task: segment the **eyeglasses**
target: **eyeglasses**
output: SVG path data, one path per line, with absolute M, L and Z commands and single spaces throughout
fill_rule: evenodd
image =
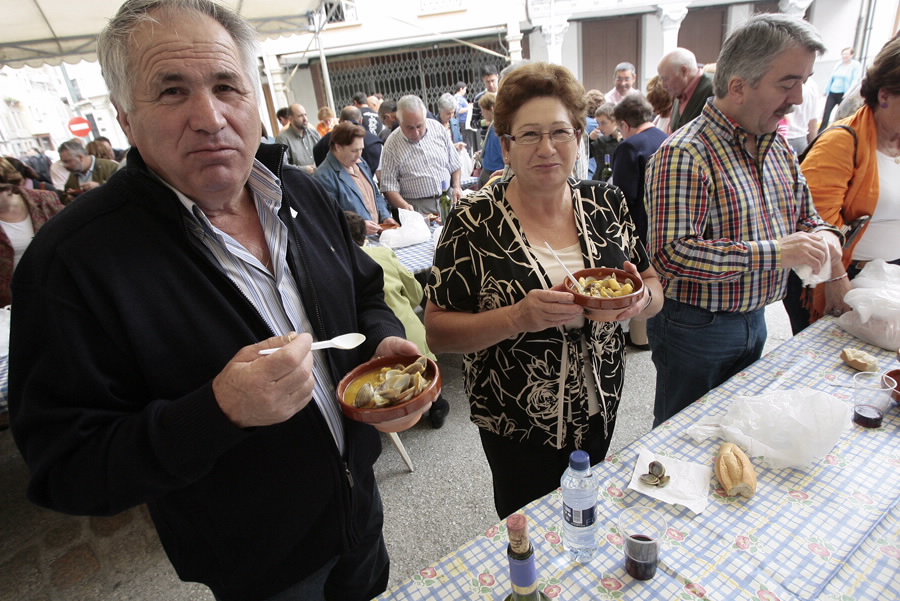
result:
M 556 144 L 569 142 L 575 139 L 582 131 L 578 128 L 560 128 L 549 132 L 529 131 L 525 131 L 515 135 L 503 134 L 506 138 L 522 145 L 531 145 L 538 144 L 544 136 L 549 136 L 552 143 Z

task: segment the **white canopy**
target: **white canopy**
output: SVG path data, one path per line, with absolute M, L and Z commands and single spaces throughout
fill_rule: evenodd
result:
M 27 65 L 36 67 L 45 64 L 56 65 L 63 61 L 70 63 L 96 59 L 96 36 L 122 4 L 122 0 L 4 0 L 3 16 L 0 20 L 0 64 L 15 67 Z M 306 13 L 317 10 L 321 0 L 216 0 L 237 11 L 250 21 L 259 32 L 261 39 L 307 31 L 309 26 Z

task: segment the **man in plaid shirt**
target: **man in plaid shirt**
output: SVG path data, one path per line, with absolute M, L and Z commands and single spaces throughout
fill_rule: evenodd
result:
M 779 121 L 802 101 L 802 85 L 811 76 L 816 56 L 825 50 L 818 32 L 807 22 L 781 14 L 763 14 L 753 17 L 727 39 L 718 60 L 714 84 L 715 98 L 708 100 L 700 116 L 667 140 L 648 165 L 645 198 L 649 222 L 648 249 L 665 288 L 666 301 L 662 311 L 649 322 L 648 334 L 657 372 L 654 427 L 759 359 L 766 340 L 765 306 L 784 297 L 789 268 L 807 266 L 815 273 L 840 261 L 840 234 L 819 217 L 793 152 L 776 130 Z

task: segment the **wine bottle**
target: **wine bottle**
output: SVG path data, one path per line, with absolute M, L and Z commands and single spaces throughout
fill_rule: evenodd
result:
M 509 563 L 512 592 L 504 601 L 549 601 L 545 594 L 537 589 L 537 574 L 535 564 L 534 550 L 530 542 L 527 530 L 527 518 L 522 514 L 517 513 L 507 517 L 507 525 L 509 540 L 509 544 L 507 552 Z
M 611 161 L 610 154 L 604 154 L 604 165 L 600 174 L 600 181 L 608 181 L 611 179 L 612 175 Z
M 450 184 L 444 180 L 442 183 L 442 194 L 439 199 L 439 203 L 440 215 L 442 223 L 446 223 L 447 218 L 452 210 L 452 202 L 449 191 Z

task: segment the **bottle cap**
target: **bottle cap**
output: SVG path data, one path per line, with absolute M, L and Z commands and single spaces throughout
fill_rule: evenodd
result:
M 577 450 L 572 452 L 570 456 L 569 465 L 573 470 L 584 471 L 590 469 L 590 458 L 588 452 L 581 450 Z

